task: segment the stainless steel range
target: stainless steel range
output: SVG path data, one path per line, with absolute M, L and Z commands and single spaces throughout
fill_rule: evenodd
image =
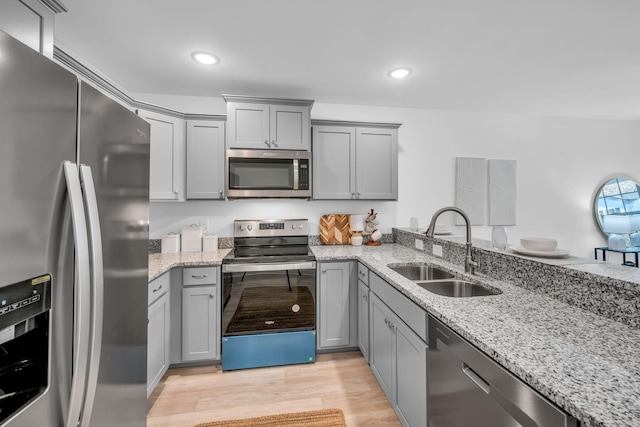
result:
M 315 323 L 316 267 L 315 257 L 308 246 L 308 220 L 243 220 L 234 222 L 234 249 L 223 261 L 222 269 L 223 277 L 222 352 L 222 370 L 228 370 L 314 362 L 316 345 Z

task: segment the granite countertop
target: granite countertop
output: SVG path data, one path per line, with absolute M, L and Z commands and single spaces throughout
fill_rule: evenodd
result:
M 221 265 L 223 259 L 232 249 L 219 249 L 221 250 L 210 252 L 190 252 L 168 253 L 161 253 L 149 254 L 148 280 L 150 281 L 158 277 L 164 273 L 175 267 L 192 266 L 210 266 Z
M 378 247 L 359 246 L 311 246 L 318 261 L 328 260 L 357 259 L 435 317 L 439 319 L 514 374 L 581 421 L 583 426 L 640 426 L 640 331 L 610 319 L 593 314 L 562 302 L 495 279 L 480 275 L 472 276 L 463 272 L 463 266 L 455 265 L 397 244 L 384 244 Z M 501 295 L 469 298 L 450 298 L 430 293 L 387 267 L 388 264 L 429 262 L 452 272 L 459 276 L 502 291 Z M 619 278 L 635 269 L 620 270 L 597 263 L 576 263 L 571 268 Z

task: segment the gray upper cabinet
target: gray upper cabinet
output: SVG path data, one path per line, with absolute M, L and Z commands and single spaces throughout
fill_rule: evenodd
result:
M 227 119 L 226 144 L 227 148 L 300 150 L 307 152 L 310 148 L 310 111 L 314 101 L 308 100 L 276 99 L 229 95 L 222 95 L 227 103 Z
M 313 170 L 313 199 L 372 200 L 397 200 L 398 190 L 398 147 L 397 130 L 400 124 L 382 124 L 327 121 L 315 121 L 312 132 Z
M 150 123 L 150 201 L 185 201 L 185 120 L 171 116 L 143 110 L 138 110 L 138 115 Z
M 54 42 L 54 14 L 67 11 L 64 5 L 58 1 L 54 0 L 41 1 L 37 0 L 3 0 L 0 4 L 0 29 L 33 49 L 50 58 L 53 58 Z
M 397 156 L 398 150 L 397 129 L 369 128 L 356 128 L 355 166 L 356 174 L 356 198 L 361 199 L 398 200 L 398 160 Z
M 313 167 L 312 171 L 313 177 L 313 199 L 355 199 L 356 194 L 355 177 L 355 128 L 347 127 L 313 126 L 313 144 L 312 153 Z
M 187 180 L 186 184 L 187 192 L 186 199 L 205 199 L 224 200 L 224 168 L 225 150 L 224 146 L 225 132 L 225 122 L 209 120 L 187 120 L 187 137 L 186 141 L 187 169 Z

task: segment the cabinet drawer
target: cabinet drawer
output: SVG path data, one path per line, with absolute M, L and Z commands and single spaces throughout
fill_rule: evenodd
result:
M 217 272 L 219 267 L 199 267 L 195 268 L 183 268 L 183 286 L 206 285 L 217 284 Z
M 365 285 L 369 286 L 369 269 L 361 263 L 358 263 L 358 279 L 364 283 Z
M 417 305 L 385 281 L 375 274 L 371 273 L 369 279 L 370 289 L 390 308 L 394 311 L 396 315 L 402 319 L 425 343 L 427 339 L 427 315 L 426 311 Z
M 148 283 L 148 303 L 149 305 L 163 295 L 169 290 L 170 286 L 170 275 L 168 272 Z

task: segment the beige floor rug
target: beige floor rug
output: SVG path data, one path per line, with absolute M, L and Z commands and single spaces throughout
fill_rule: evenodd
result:
M 321 410 L 293 413 L 281 414 L 251 418 L 213 422 L 197 424 L 195 427 L 346 427 L 346 424 L 343 412 L 339 409 L 325 409 Z

